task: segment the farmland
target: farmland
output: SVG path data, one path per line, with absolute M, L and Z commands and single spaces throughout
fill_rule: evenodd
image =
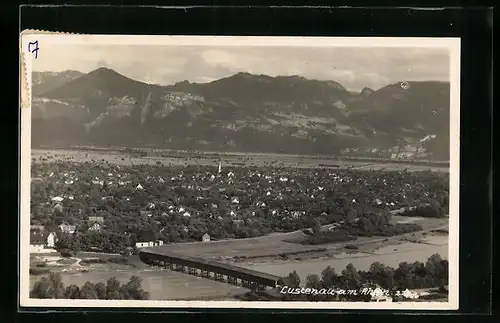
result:
M 341 159 L 324 156 L 309 156 L 251 153 L 233 153 L 229 154 L 217 153 L 195 153 L 179 151 L 142 150 L 126 152 L 117 150 L 97 149 L 93 148 L 82 150 L 67 150 L 63 149 L 51 150 L 36 149 L 32 151 L 32 156 L 36 162 L 52 162 L 56 160 L 61 160 L 83 162 L 99 161 L 119 165 L 134 165 L 149 164 L 154 165 L 158 162 L 165 166 L 186 165 L 216 166 L 220 160 L 224 161 L 225 166 L 268 166 L 302 168 L 356 169 L 363 170 L 375 170 L 398 171 L 404 170 L 413 171 L 429 171 L 448 172 L 450 167 L 445 162 L 428 164 L 421 162 L 414 163 L 378 160 Z

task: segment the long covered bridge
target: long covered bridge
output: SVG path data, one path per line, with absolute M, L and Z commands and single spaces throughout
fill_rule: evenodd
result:
M 139 251 L 138 255 L 141 260 L 148 265 L 171 269 L 202 277 L 245 287 L 256 290 L 268 287 L 276 288 L 281 277 L 249 269 L 239 267 L 207 259 L 192 257 L 176 254 L 162 248 L 147 248 Z

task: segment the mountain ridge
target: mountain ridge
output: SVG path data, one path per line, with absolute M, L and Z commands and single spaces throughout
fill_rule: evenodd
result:
M 61 72 L 40 71 L 33 71 L 32 73 L 33 95 L 39 95 L 50 90 L 58 87 L 69 81 L 70 81 L 86 74 L 75 70 L 66 70 Z
M 165 86 L 146 83 L 129 78 L 111 69 L 100 68 L 70 80 L 58 86 L 49 86 L 49 91 L 35 93 L 33 115 L 34 131 L 39 135 L 33 144 L 45 144 L 61 141 L 100 145 L 143 145 L 163 147 L 190 147 L 194 149 L 243 150 L 260 150 L 265 152 L 322 153 L 336 154 L 342 148 L 385 147 L 400 144 L 402 138 L 407 143 L 417 142 L 425 136 L 432 135 L 446 143 L 449 126 L 449 83 L 436 81 L 408 81 L 406 90 L 398 83 L 388 85 L 376 90 L 365 88 L 357 93 L 350 92 L 338 82 L 313 80 L 298 76 L 280 76 L 256 75 L 242 72 L 207 83 L 192 83 L 185 81 Z M 58 119 L 71 120 L 71 127 L 65 127 L 62 121 L 58 121 L 56 129 L 46 129 L 50 121 Z

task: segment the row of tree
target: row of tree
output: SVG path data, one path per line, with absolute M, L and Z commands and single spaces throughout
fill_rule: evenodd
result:
M 419 231 L 423 229 L 420 225 L 412 223 L 396 224 L 389 223 L 391 215 L 389 212 L 385 211 L 374 212 L 369 210 L 358 215 L 357 210 L 349 210 L 346 216 L 346 220 L 336 228 L 329 231 L 321 231 L 321 221 L 317 218 L 312 220 L 311 225 L 312 233 L 301 243 L 311 245 L 356 240 L 358 236 L 392 236 Z M 309 232 L 306 229 L 305 233 Z
M 142 278 L 133 275 L 127 283 L 122 284 L 114 277 L 109 278 L 106 283 L 99 282 L 97 283 L 87 282 L 81 287 L 73 284 L 65 287 L 60 274 L 51 272 L 48 276 L 45 276 L 35 283 L 30 292 L 30 298 L 49 299 L 89 299 L 112 300 L 145 300 L 149 299 L 150 294 L 142 289 Z
M 60 233 L 57 241 L 55 245 L 56 250 L 62 251 L 63 250 L 68 250 L 74 253 L 81 251 L 91 251 L 96 250 L 108 253 L 121 253 L 123 252 L 132 246 L 129 236 L 125 234 L 106 231 L 99 232 L 93 231 L 89 231 L 85 232 L 76 232 L 72 234 L 64 233 Z
M 444 259 L 438 254 L 434 254 L 424 263 L 418 261 L 411 263 L 403 262 L 395 269 L 377 262 L 373 263 L 368 271 L 357 271 L 353 264 L 348 264 L 346 268 L 339 274 L 332 267 L 328 267 L 323 270 L 320 276 L 313 274 L 308 275 L 304 284 L 306 288 L 324 289 L 334 288 L 348 290 L 360 290 L 365 287 L 375 284 L 386 290 L 393 291 L 402 291 L 406 289 L 418 289 L 448 286 L 448 261 Z M 299 275 L 294 271 L 280 280 L 279 285 L 296 288 L 301 286 L 301 281 Z M 285 299 L 297 299 L 305 296 L 285 294 Z M 317 298 L 326 297 L 331 300 L 331 295 L 326 296 L 320 295 L 313 296 L 309 295 L 309 297 Z
M 449 211 L 448 196 L 444 196 L 440 203 L 436 201 L 429 205 L 424 205 L 413 208 L 406 210 L 398 215 L 405 216 L 409 216 L 435 218 L 440 218 L 444 217 Z

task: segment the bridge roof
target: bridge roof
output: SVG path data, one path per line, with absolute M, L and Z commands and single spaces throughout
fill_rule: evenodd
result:
M 146 248 L 139 251 L 143 253 L 164 256 L 171 258 L 199 263 L 209 266 L 216 267 L 227 270 L 241 273 L 250 276 L 258 277 L 264 279 L 273 281 L 277 281 L 282 277 L 254 270 L 223 263 L 217 261 L 211 260 L 195 257 L 186 256 L 174 253 L 171 252 L 160 247 L 156 248 Z

